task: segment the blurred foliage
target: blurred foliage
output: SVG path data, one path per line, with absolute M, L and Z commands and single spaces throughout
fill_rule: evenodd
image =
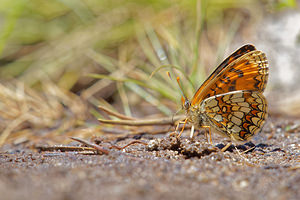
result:
M 224 53 L 229 44 L 246 42 L 255 30 L 255 25 L 269 12 L 279 12 L 284 9 L 296 7 L 296 0 L 192 0 L 186 1 L 172 0 L 53 0 L 0 0 L 0 108 L 0 146 L 7 141 L 22 141 L 38 140 L 42 135 L 48 143 L 51 137 L 55 142 L 59 135 L 70 136 L 89 136 L 98 130 L 88 123 L 88 110 L 87 101 L 95 105 L 102 105 L 112 110 L 123 110 L 126 115 L 142 116 L 161 113 L 171 116 L 177 108 L 181 94 L 174 78 L 179 76 L 186 95 L 190 97 L 211 71 L 224 57 Z M 97 110 L 90 110 L 97 118 L 102 116 Z M 165 72 L 171 72 L 173 80 L 169 79 Z
M 16 78 L 30 86 L 40 87 L 41 81 L 50 80 L 62 88 L 81 94 L 83 98 L 88 99 L 95 95 L 106 98 L 114 92 L 109 92 L 103 96 L 100 91 L 115 81 L 120 82 L 116 88 L 120 93 L 130 90 L 152 103 L 165 113 L 171 113 L 166 106 L 162 106 L 159 101 L 161 97 L 177 101 L 180 94 L 175 83 L 170 81 L 164 73 L 158 72 L 149 80 L 149 76 L 157 67 L 166 66 L 163 71 L 171 71 L 175 76 L 180 75 L 189 96 L 193 93 L 194 88 L 201 83 L 211 69 L 203 66 L 214 67 L 223 57 L 224 50 L 238 33 L 242 35 L 250 25 L 261 19 L 267 10 L 273 10 L 296 6 L 296 2 L 292 0 L 280 1 L 240 0 L 195 0 L 191 1 L 169 0 L 117 0 L 113 1 L 83 0 L 58 0 L 54 1 L 34 0 L 0 0 L 0 55 L 0 75 L 3 80 Z M 124 95 L 120 95 L 124 106 L 129 99 Z M 98 74 L 99 81 L 87 75 L 91 73 Z M 212 52 L 216 58 L 211 57 Z M 190 77 L 190 81 L 186 77 Z
M 278 0 L 275 5 L 276 9 L 281 10 L 281 9 L 290 8 L 295 8 L 296 6 L 296 0 Z

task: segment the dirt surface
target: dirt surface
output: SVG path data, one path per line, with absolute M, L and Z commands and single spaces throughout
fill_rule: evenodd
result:
M 131 145 L 124 150 L 109 149 L 109 155 L 87 155 L 93 152 L 90 152 L 85 155 L 78 152 L 44 151 L 17 146 L 6 146 L 1 149 L 0 160 L 0 189 L 1 199 L 129 199 L 242 199 L 300 199 L 300 130 L 298 125 L 292 124 L 267 126 L 261 134 L 248 143 L 241 145 L 231 146 L 225 153 L 219 150 L 226 144 L 226 140 L 213 134 L 214 146 L 207 143 L 205 137 L 201 134 L 190 140 L 186 135 L 178 139 L 164 135 L 156 136 L 143 135 L 139 140 L 148 143 L 147 147 L 141 144 Z M 121 141 L 114 141 L 115 145 L 121 146 L 128 143 L 134 139 L 125 139 Z M 98 141 L 99 146 L 109 146 L 108 143 Z M 74 141 L 72 144 L 80 145 Z

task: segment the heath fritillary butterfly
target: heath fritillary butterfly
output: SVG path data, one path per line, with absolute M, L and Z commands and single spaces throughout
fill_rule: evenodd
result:
M 190 122 L 196 128 L 207 127 L 215 129 L 219 133 L 230 138 L 235 141 L 245 141 L 249 139 L 260 131 L 267 117 L 267 102 L 262 93 L 265 89 L 268 77 L 268 62 L 265 54 L 257 49 L 252 45 L 247 44 L 237 50 L 220 64 L 215 70 L 199 88 L 190 102 L 185 97 L 183 106 L 186 112 L 186 122 Z

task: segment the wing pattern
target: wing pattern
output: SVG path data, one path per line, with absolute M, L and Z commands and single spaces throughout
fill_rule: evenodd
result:
M 212 126 L 217 130 L 222 133 L 234 140 L 242 141 L 250 139 L 253 135 L 257 134 L 263 125 L 267 116 L 267 105 L 265 97 L 259 92 L 238 91 L 228 93 L 214 96 L 204 100 L 201 105 L 202 110 L 210 124 Z
M 214 128 L 220 133 L 236 141 L 244 141 L 249 139 L 260 131 L 267 117 L 267 103 L 265 98 L 262 94 L 267 84 L 269 68 L 267 59 L 265 54 L 257 49 L 252 45 L 244 45 L 221 63 L 196 92 L 189 105 L 186 109 L 188 121 L 192 122 L 197 127 L 206 126 L 210 126 Z

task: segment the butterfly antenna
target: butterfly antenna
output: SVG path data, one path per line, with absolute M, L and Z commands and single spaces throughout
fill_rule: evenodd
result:
M 168 76 L 170 79 L 171 80 L 173 80 L 169 71 L 166 72 Z
M 177 77 L 177 82 L 181 93 L 184 98 L 186 99 L 186 97 L 183 91 L 182 87 L 180 83 L 180 79 L 181 78 Z M 170 80 L 174 81 L 173 80 L 169 71 L 167 71 L 167 74 L 170 79 Z
M 183 96 L 185 101 L 189 101 L 188 100 L 185 94 L 184 93 L 183 87 L 182 86 L 180 82 L 180 78 L 178 76 L 176 79 L 179 87 L 180 89 L 180 91 L 182 95 Z
M 182 97 L 181 102 L 182 100 L 182 104 L 185 108 L 187 106 L 185 105 L 189 103 L 189 101 L 185 94 L 184 95 L 184 91 L 180 81 L 180 78 L 178 77 L 177 76 L 176 80 L 178 84 L 180 93 L 181 93 Z M 167 73 L 168 77 L 172 80 L 172 78 L 170 72 L 168 71 Z

